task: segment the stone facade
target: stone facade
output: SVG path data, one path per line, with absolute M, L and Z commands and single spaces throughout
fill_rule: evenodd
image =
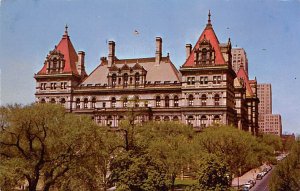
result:
M 253 121 L 258 112 L 251 104 L 257 101 L 255 97 L 246 97 L 246 84 L 244 80 L 237 77 L 232 67 L 231 44 L 230 40 L 223 44 L 219 42 L 211 24 L 209 15 L 208 23 L 193 48 L 191 44 L 186 44 L 186 51 L 187 57 L 185 62 L 178 71 L 168 56 L 162 56 L 162 39 L 157 36 L 155 53 L 154 57 L 144 58 L 120 59 L 115 54 L 116 44 L 111 40 L 108 44 L 109 53 L 107 57 L 102 57 L 99 66 L 88 76 L 85 71 L 84 55 L 83 51 L 76 52 L 68 35 L 67 28 L 60 43 L 47 56 L 43 68 L 35 76 L 36 82 L 36 102 L 62 103 L 69 112 L 90 115 L 98 124 L 117 128 L 120 121 L 128 116 L 128 112 L 133 112 L 137 114 L 136 121 L 140 123 L 150 120 L 179 121 L 193 126 L 196 130 L 200 130 L 214 123 L 233 125 L 256 134 L 258 126 Z

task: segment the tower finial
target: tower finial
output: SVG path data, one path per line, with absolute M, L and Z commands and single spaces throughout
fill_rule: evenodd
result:
M 65 28 L 65 35 L 68 35 L 68 25 L 66 23 Z
M 211 14 L 209 9 L 208 18 L 208 24 L 211 25 Z

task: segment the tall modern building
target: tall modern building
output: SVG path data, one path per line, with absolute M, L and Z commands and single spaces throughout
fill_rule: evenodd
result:
M 136 122 L 141 123 L 149 120 L 180 121 L 200 130 L 214 123 L 231 124 L 250 132 L 257 134 L 258 124 L 254 121 L 255 117 L 248 117 L 258 115 L 256 92 L 246 99 L 246 89 L 252 88 L 242 79 L 237 77 L 232 67 L 231 42 L 220 43 L 214 31 L 209 14 L 208 21 L 203 31 L 195 45 L 186 44 L 186 59 L 179 70 L 174 66 L 169 55 L 163 57 L 162 38 L 156 36 L 154 53 L 151 57 L 126 59 L 118 58 L 115 51 L 116 45 L 114 41 L 108 41 L 108 57 L 102 57 L 99 64 L 89 76 L 85 71 L 85 53 L 81 51 L 76 52 L 71 42 L 67 29 L 58 45 L 47 55 L 42 69 L 34 76 L 36 80 L 36 102 L 60 103 L 66 107 L 67 111 L 82 114 L 90 115 L 98 124 L 103 126 L 118 127 L 120 120 L 125 119 L 129 109 L 137 113 Z
M 257 90 L 258 96 L 260 100 L 259 108 L 258 110 L 260 115 L 268 114 L 272 114 L 272 93 L 271 84 L 266 84 L 267 83 L 263 84 L 258 84 L 257 86 Z
M 236 48 L 232 48 L 231 52 L 232 56 L 232 67 L 235 72 L 238 73 L 239 70 L 241 66 L 243 67 L 247 75 L 248 75 L 248 62 L 247 55 L 244 49 L 243 48 L 239 48 L 235 47 Z
M 278 114 L 272 114 L 272 91 L 271 84 L 258 84 L 257 87 L 258 97 L 260 101 L 259 108 L 258 106 L 259 116 L 259 131 L 263 133 L 279 135 L 280 137 L 282 134 L 282 125 L 281 116 Z

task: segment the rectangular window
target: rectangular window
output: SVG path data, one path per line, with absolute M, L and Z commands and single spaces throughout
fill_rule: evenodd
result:
M 187 84 L 190 85 L 194 85 L 195 83 L 195 77 L 187 77 Z
M 106 107 L 106 103 L 104 101 L 102 104 L 103 109 L 104 108 Z

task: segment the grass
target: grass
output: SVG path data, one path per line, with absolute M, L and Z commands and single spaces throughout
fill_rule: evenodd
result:
M 187 187 L 187 186 L 191 186 L 197 183 L 197 180 L 193 179 L 186 179 L 180 180 L 182 179 L 176 179 L 175 182 L 175 188 L 178 189 L 183 189 Z

